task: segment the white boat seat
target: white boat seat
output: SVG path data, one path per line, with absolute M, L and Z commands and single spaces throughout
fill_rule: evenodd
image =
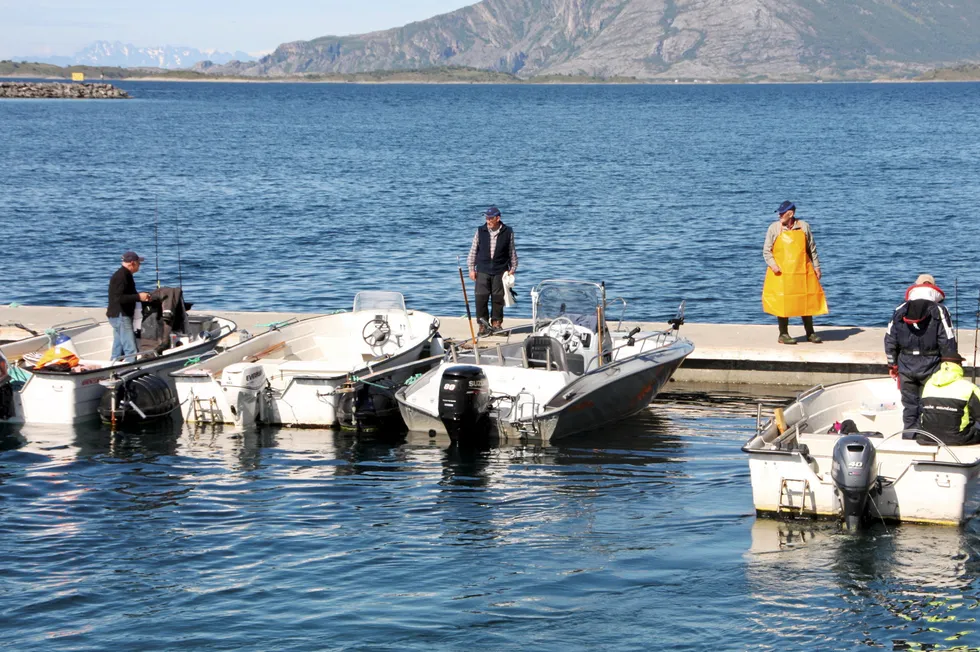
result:
M 526 354 L 528 368 L 549 368 L 549 361 L 551 370 L 567 371 L 568 367 L 565 350 L 559 341 L 549 336 L 543 335 L 531 335 L 524 341 L 524 350 Z

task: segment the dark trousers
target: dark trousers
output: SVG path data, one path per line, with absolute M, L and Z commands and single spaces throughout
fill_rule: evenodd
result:
M 814 333 L 813 321 L 812 316 L 803 316 L 802 319 L 806 334 L 809 335 Z M 778 317 L 779 334 L 788 334 L 789 318 L 785 317 Z
M 475 296 L 476 300 L 476 313 L 478 319 L 490 320 L 493 325 L 499 325 L 503 321 L 504 298 L 504 287 L 502 281 L 502 274 L 493 275 L 480 272 L 477 273 Z M 488 312 L 488 298 L 492 304 L 492 314 Z
M 920 399 L 923 387 L 930 376 L 914 376 L 900 373 L 899 377 L 901 398 L 903 407 L 903 429 L 911 429 L 919 427 L 920 406 Z

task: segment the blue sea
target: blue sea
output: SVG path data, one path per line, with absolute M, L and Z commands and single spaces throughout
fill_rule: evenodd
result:
M 975 253 L 980 227 L 975 215 L 980 198 L 980 83 L 886 84 L 583 86 L 283 84 L 119 82 L 135 98 L 128 101 L 0 101 L 0 214 L 5 242 L 0 303 L 100 305 L 121 252 L 132 248 L 150 259 L 136 280 L 150 286 L 158 259 L 164 283 L 179 282 L 198 307 L 261 310 L 324 311 L 348 307 L 356 290 L 368 288 L 401 289 L 411 305 L 437 314 L 460 315 L 464 310 L 456 269 L 488 204 L 496 204 L 514 230 L 520 259 L 519 291 L 547 277 L 572 277 L 607 282 L 609 295 L 627 298 L 631 319 L 666 319 L 685 298 L 692 321 L 768 323 L 761 309 L 763 236 L 780 202 L 791 199 L 814 230 L 831 312 L 817 324 L 883 325 L 915 276 L 928 271 L 971 317 L 980 285 Z
M 119 82 L 135 98 L 128 101 L 0 101 L 0 304 L 103 305 L 108 277 L 127 248 L 149 257 L 136 282 L 150 287 L 158 262 L 163 283 L 183 283 L 188 299 L 203 308 L 318 311 L 346 308 L 358 289 L 401 289 L 411 306 L 442 315 L 463 314 L 457 268 L 487 205 L 496 204 L 517 234 L 519 291 L 546 277 L 605 280 L 611 296 L 626 297 L 630 319 L 665 319 L 686 298 L 691 321 L 769 323 L 760 306 L 763 238 L 779 202 L 792 199 L 815 232 L 831 312 L 817 324 L 881 325 L 918 273 L 934 273 L 965 328 L 972 328 L 980 276 L 976 264 L 980 186 L 980 84 L 885 84 L 588 86 L 376 85 Z M 637 419 L 552 446 L 461 447 L 423 434 L 352 435 L 334 431 L 197 429 L 177 423 L 113 434 L 97 425 L 29 427 L 0 429 L 0 648 L 15 650 L 310 650 L 609 649 L 734 650 L 977 649 L 980 644 L 980 523 L 957 528 L 876 525 L 863 535 L 845 535 L 832 523 L 781 524 L 754 516 L 747 462 L 739 448 L 754 430 L 756 395 L 719 399 L 674 391 Z

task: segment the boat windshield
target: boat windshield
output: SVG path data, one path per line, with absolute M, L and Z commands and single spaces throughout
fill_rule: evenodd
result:
M 599 285 L 590 282 L 557 280 L 542 281 L 532 292 L 534 328 L 539 328 L 558 317 L 566 317 L 575 324 L 589 329 L 594 332 L 598 332 L 597 323 L 598 319 L 597 310 L 602 301 L 602 291 Z
M 388 291 L 361 291 L 355 295 L 353 307 L 354 312 L 366 310 L 398 310 L 405 311 L 406 309 L 404 298 L 402 294 L 398 292 Z

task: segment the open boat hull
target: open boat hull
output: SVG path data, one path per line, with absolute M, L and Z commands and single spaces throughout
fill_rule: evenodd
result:
M 337 425 L 340 390 L 352 380 L 404 365 L 442 352 L 437 320 L 428 313 L 399 310 L 372 309 L 314 317 L 278 326 L 269 331 L 229 348 L 206 362 L 174 372 L 173 376 L 184 421 L 249 426 L 257 423 L 303 427 L 332 427 Z M 391 321 L 394 336 L 389 347 L 375 350 L 383 354 L 372 357 L 357 350 L 363 328 L 380 315 Z
M 956 446 L 924 445 L 896 434 L 902 430 L 901 399 L 894 380 L 885 377 L 816 387 L 803 394 L 785 409 L 786 429 L 782 443 L 773 419 L 741 449 L 748 455 L 755 510 L 762 516 L 838 518 L 843 507 L 831 476 L 833 449 L 841 434 L 827 432 L 832 424 L 850 419 L 864 433 L 883 433 L 867 438 L 875 448 L 875 474 L 879 479 L 880 488 L 870 493 L 870 516 L 890 521 L 958 525 L 975 512 L 977 479 L 980 475 L 980 446 Z
M 33 371 L 21 388 L 13 392 L 14 415 L 0 421 L 0 423 L 71 424 L 97 418 L 100 401 L 107 390 L 102 383 L 113 375 L 124 375 L 138 370 L 160 377 L 173 387 L 169 377 L 170 372 L 185 365 L 189 360 L 210 354 L 222 338 L 235 331 L 235 323 L 225 319 L 194 316 L 196 320 L 210 320 L 214 328 L 207 339 L 196 337 L 186 338 L 184 346 L 164 351 L 160 356 L 142 358 L 126 363 L 91 365 L 90 369 L 79 373 L 64 371 Z M 99 323 L 92 321 L 75 327 L 58 329 L 59 333 L 69 336 L 78 348 L 83 364 L 88 360 L 83 351 L 88 347 L 104 349 L 106 340 L 111 344 L 112 328 L 107 322 Z M 25 354 L 45 348 L 49 338 L 45 335 L 17 341 L 3 346 L 0 350 L 9 361 L 16 361 Z

